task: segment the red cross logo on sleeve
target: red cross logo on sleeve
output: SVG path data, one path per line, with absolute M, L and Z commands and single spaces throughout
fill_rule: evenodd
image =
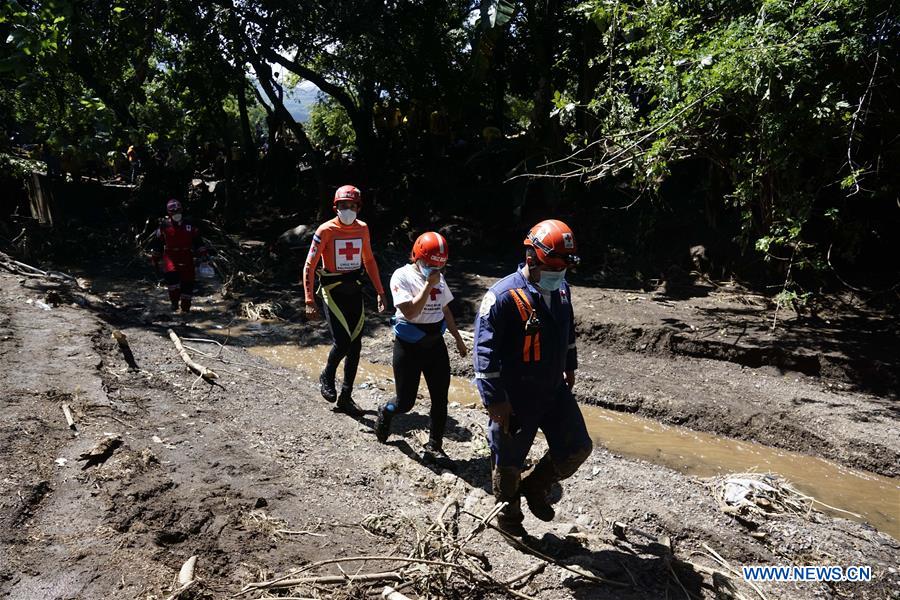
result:
M 345 242 L 344 247 L 338 250 L 338 254 L 343 255 L 347 261 L 353 261 L 355 255 L 361 253 L 361 249 L 355 248 L 351 242 Z

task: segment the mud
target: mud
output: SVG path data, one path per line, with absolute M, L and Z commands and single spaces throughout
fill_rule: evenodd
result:
M 375 407 L 390 395 L 384 382 L 361 380 L 355 398 L 369 413 L 357 421 L 331 411 L 305 373 L 273 364 L 247 352 L 240 345 L 274 345 L 293 339 L 312 345 L 324 339 L 322 325 L 241 322 L 234 306 L 200 292 L 198 314 L 187 321 L 165 314 L 163 292 L 149 283 L 94 274 L 92 294 L 55 290 L 63 300 L 49 310 L 39 307 L 50 291 L 36 283 L 0 273 L 0 345 L 3 410 L 0 416 L 0 525 L 0 594 L 12 598 L 168 598 L 181 563 L 198 554 L 197 574 L 203 579 L 195 598 L 227 598 L 245 584 L 317 559 L 392 551 L 391 541 L 372 535 L 360 525 L 366 514 L 429 519 L 452 492 L 476 513 L 490 508 L 483 413 L 458 404 L 451 407 L 446 450 L 456 463 L 453 475 L 433 471 L 418 457 L 428 422 L 425 401 L 399 420 L 389 445 L 378 444 L 371 431 Z M 900 542 L 867 525 L 825 515 L 816 523 L 793 515 L 767 519 L 750 528 L 720 511 L 703 482 L 665 467 L 617 455 L 598 447 L 581 470 L 558 491 L 556 522 L 544 524 L 527 515 L 525 526 L 561 560 L 626 583 L 624 590 L 597 585 L 552 566 L 521 590 L 537 598 L 649 598 L 684 597 L 664 560 L 638 539 L 616 540 L 609 530 L 614 520 L 671 538 L 676 557 L 715 566 L 701 554 L 705 543 L 733 564 L 872 564 L 876 577 L 869 583 L 760 584 L 767 598 L 890 598 L 898 588 Z M 736 436 L 786 448 L 796 444 L 775 423 L 810 432 L 805 451 L 860 467 L 868 444 L 872 470 L 894 476 L 896 465 L 874 454 L 897 451 L 896 414 L 885 397 L 858 390 L 846 383 L 673 354 L 621 351 L 585 340 L 578 388 L 583 397 L 670 421 L 681 420 L 700 429 L 731 428 Z M 173 326 L 183 338 L 214 338 L 227 346 L 185 342 L 207 354 L 194 357 L 218 372 L 220 386 L 210 387 L 186 370 L 164 332 Z M 535 564 L 536 559 L 508 548 L 494 532 L 486 532 L 472 546 L 490 556 L 496 575 L 507 578 Z M 125 442 L 104 462 L 84 470 L 77 457 L 111 434 Z M 371 323 L 364 351 L 368 360 L 383 360 L 389 350 L 383 318 Z M 697 598 L 717 597 L 701 573 L 679 570 L 679 581 Z M 130 369 L 110 335 L 113 327 L 126 333 L 139 369 Z M 78 432 L 68 429 L 60 405 L 64 401 L 73 408 Z M 463 316 L 480 295 L 460 289 Z M 309 530 L 324 536 L 278 534 L 278 529 Z M 454 371 L 465 376 L 468 362 L 455 359 Z M 581 312 L 591 292 L 575 297 Z M 567 535 L 575 528 L 587 535 L 577 539 Z M 862 412 L 869 422 L 850 419 Z

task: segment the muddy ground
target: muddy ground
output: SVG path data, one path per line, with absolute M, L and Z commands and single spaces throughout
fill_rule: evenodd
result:
M 422 463 L 418 453 L 428 420 L 425 406 L 401 421 L 389 445 L 378 444 L 371 431 L 375 407 L 387 397 L 379 385 L 356 390 L 357 402 L 370 412 L 357 421 L 331 411 L 306 373 L 271 364 L 242 347 L 323 341 L 323 327 L 299 322 L 297 294 L 277 289 L 257 291 L 254 300 L 276 302 L 284 322 L 257 323 L 238 318 L 240 300 L 200 294 L 197 313 L 185 320 L 165 313 L 164 294 L 141 269 L 79 273 L 92 281 L 89 293 L 0 273 L 0 350 L 4 396 L 0 425 L 0 546 L 0 593 L 11 598 L 169 598 L 179 569 L 188 556 L 198 555 L 198 584 L 181 597 L 229 598 L 246 585 L 316 560 L 359 555 L 404 554 L 415 540 L 413 523 L 428 524 L 451 493 L 471 512 L 485 514 L 491 508 L 483 412 L 453 405 L 446 449 L 455 462 L 453 474 Z M 828 458 L 896 477 L 900 447 L 895 400 L 880 375 L 896 367 L 896 324 L 848 310 L 858 332 L 869 326 L 886 352 L 872 354 L 871 340 L 854 338 L 842 321 L 826 336 L 824 324 L 786 323 L 781 333 L 767 334 L 772 313 L 753 297 L 720 288 L 692 289 L 681 298 L 582 285 L 575 290 L 583 359 L 577 389 L 582 400 Z M 722 569 L 704 553 L 706 544 L 732 564 L 872 564 L 876 576 L 871 583 L 759 584 L 766 598 L 897 598 L 900 587 L 900 542 L 866 525 L 824 515 L 814 522 L 792 515 L 746 523 L 722 513 L 704 483 L 657 465 L 613 455 L 599 446 L 575 477 L 563 484 L 554 523 L 541 523 L 527 513 L 526 526 L 542 549 L 559 561 L 623 584 L 602 584 L 553 564 L 518 591 L 535 598 L 727 598 L 727 586 L 679 560 Z M 230 345 L 216 357 L 193 356 L 219 372 L 219 386 L 210 386 L 186 370 L 165 332 L 171 326 L 183 337 L 215 338 Z M 506 545 L 495 531 L 485 531 L 470 543 L 489 558 L 495 578 L 505 580 L 541 561 Z M 500 272 L 451 278 L 460 299 L 458 310 L 466 328 L 485 288 Z M 375 362 L 387 360 L 390 337 L 382 317 L 371 320 L 364 358 Z M 611 533 L 614 520 L 671 540 L 675 558 L 635 533 L 620 541 Z M 77 457 L 111 434 L 123 440 L 106 461 L 89 466 Z M 457 583 L 449 597 L 505 597 L 505 593 L 486 584 L 471 586 Z M 367 587 L 344 587 L 339 591 L 300 589 L 292 597 L 366 597 Z M 138 368 L 130 369 L 110 334 L 116 328 L 127 334 Z M 68 429 L 60 404 L 72 407 L 78 432 Z M 397 565 L 372 562 L 362 572 L 386 571 Z M 760 597 L 743 582 L 736 588 L 745 598 Z M 457 374 L 471 373 L 468 361 L 454 360 Z M 206 343 L 201 350 L 215 356 L 218 347 Z M 460 526 L 467 531 L 474 521 L 463 515 Z M 316 573 L 340 574 L 333 565 Z M 404 590 L 417 599 L 422 590 Z

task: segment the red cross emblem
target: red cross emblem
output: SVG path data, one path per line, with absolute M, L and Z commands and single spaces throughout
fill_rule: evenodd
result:
M 338 254 L 343 255 L 347 261 L 353 261 L 355 255 L 361 253 L 361 249 L 357 248 L 350 242 L 345 242 L 344 247 L 338 250 Z
M 430 291 L 430 297 L 431 301 L 435 301 L 440 292 L 441 291 L 436 288 L 432 288 Z

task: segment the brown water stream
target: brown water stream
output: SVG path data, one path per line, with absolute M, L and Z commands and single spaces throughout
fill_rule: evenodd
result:
M 777 473 L 791 482 L 798 490 L 832 506 L 861 515 L 861 520 L 900 540 L 900 481 L 863 471 L 848 468 L 828 460 L 663 424 L 646 418 L 582 404 L 582 411 L 595 442 L 604 446 L 614 453 L 663 465 L 683 473 L 700 477 L 755 471 Z M 312 380 L 317 380 L 329 348 L 323 346 L 301 347 L 293 345 L 250 348 L 251 352 L 280 365 L 301 370 Z M 390 392 L 393 388 L 393 372 L 390 366 L 361 361 L 357 383 L 370 383 Z M 480 401 L 474 385 L 468 380 L 456 377 L 451 380 L 450 401 L 480 407 Z M 853 518 L 845 513 L 824 509 L 838 516 Z M 420 390 L 427 393 L 424 383 Z

